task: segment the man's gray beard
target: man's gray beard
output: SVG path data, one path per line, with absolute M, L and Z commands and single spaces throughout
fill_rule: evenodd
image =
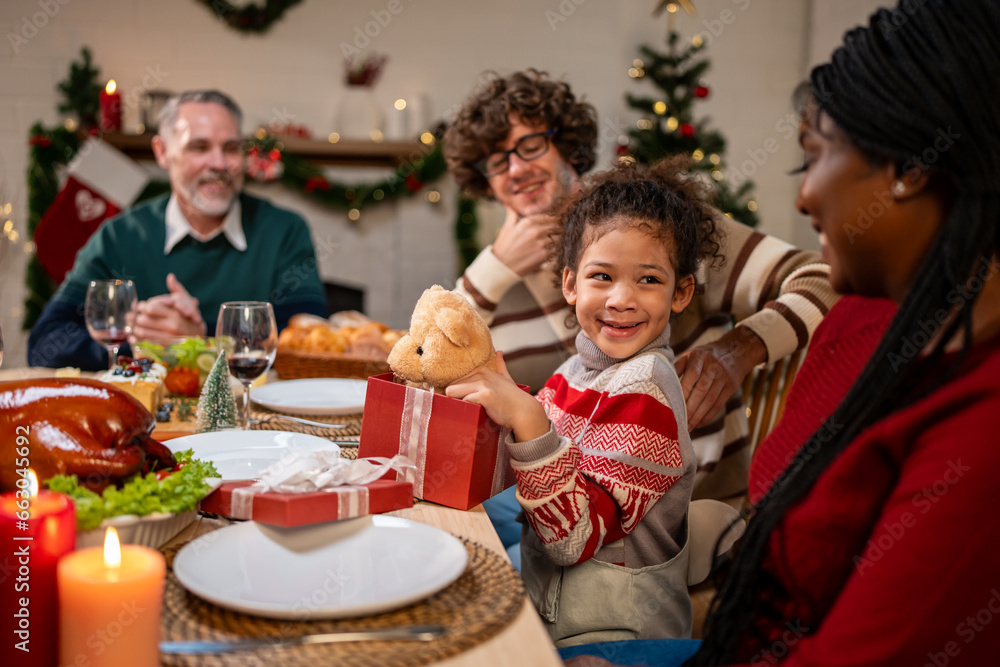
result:
M 190 200 L 193 207 L 204 215 L 212 217 L 217 217 L 226 215 L 232 207 L 239 193 L 234 191 L 232 196 L 225 202 L 218 200 L 207 200 L 201 196 L 197 189 L 192 194 Z

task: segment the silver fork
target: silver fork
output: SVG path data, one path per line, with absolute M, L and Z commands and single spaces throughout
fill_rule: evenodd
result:
M 347 425 L 341 424 L 333 424 L 309 420 L 297 417 L 285 415 L 272 415 L 260 420 L 252 420 L 251 425 L 269 423 L 275 420 L 286 420 L 314 426 L 337 429 L 339 428 L 343 428 Z
M 159 646 L 161 652 L 165 654 L 188 654 L 221 653 L 250 650 L 262 647 L 285 647 L 315 644 L 367 641 L 372 640 L 388 640 L 431 641 L 445 633 L 445 627 L 438 625 L 416 625 L 392 628 L 366 629 L 307 635 L 292 638 L 270 637 L 241 639 L 237 640 L 211 640 L 169 641 L 161 642 Z

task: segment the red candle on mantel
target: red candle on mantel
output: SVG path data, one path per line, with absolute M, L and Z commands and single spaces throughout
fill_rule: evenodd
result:
M 116 92 L 116 84 L 114 80 L 110 80 L 107 85 L 104 91 L 100 92 L 100 106 L 101 110 L 100 129 L 105 132 L 119 132 L 121 129 L 121 98 L 120 94 Z
M 55 667 L 58 659 L 58 622 L 56 566 L 60 557 L 74 550 L 76 538 L 76 521 L 73 501 L 66 495 L 43 490 L 38 493 L 33 471 L 26 474 L 24 488 L 0 495 L 0 639 L 0 664 L 30 667 Z

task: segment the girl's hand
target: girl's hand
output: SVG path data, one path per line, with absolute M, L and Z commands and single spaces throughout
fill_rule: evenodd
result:
M 518 387 L 507 371 L 501 352 L 496 352 L 497 372 L 483 365 L 466 376 L 454 382 L 446 388 L 446 395 L 481 405 L 493 421 L 512 430 L 516 442 L 523 442 L 540 437 L 549 431 L 549 420 L 540 403 L 532 396 Z

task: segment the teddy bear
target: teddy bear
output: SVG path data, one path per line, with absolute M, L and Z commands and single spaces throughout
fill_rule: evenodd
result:
M 395 375 L 409 385 L 442 393 L 450 383 L 468 374 L 476 368 L 485 365 L 496 371 L 495 352 L 490 332 L 484 320 L 467 299 L 456 292 L 435 285 L 425 291 L 416 303 L 411 319 L 409 332 L 396 342 L 389 354 L 388 363 Z

